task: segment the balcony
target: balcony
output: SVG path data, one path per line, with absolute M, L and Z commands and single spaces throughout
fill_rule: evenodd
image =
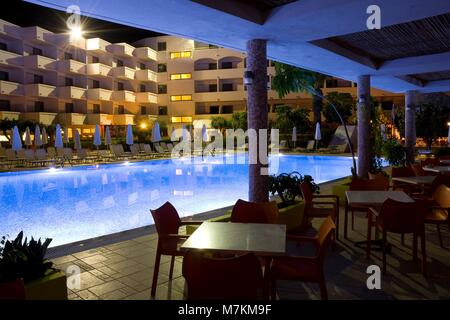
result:
M 128 57 L 132 57 L 135 49 L 134 47 L 126 43 L 117 43 L 115 44 L 111 44 L 106 47 L 108 51 L 109 52 L 117 56 Z
M 114 77 L 122 79 L 130 80 L 134 80 L 135 78 L 135 71 L 137 70 L 124 66 L 120 66 L 122 67 L 116 67 L 112 68 L 112 73 Z
M 141 47 L 139 48 L 135 48 L 133 54 L 135 57 L 144 60 L 151 60 L 156 61 L 157 59 L 157 52 L 154 50 L 148 47 Z
M 53 35 L 53 33 L 45 29 L 35 26 L 31 27 L 28 27 L 22 28 L 23 32 L 23 39 L 28 41 L 37 42 L 46 42 L 47 39 L 48 41 L 49 36 Z
M 114 91 L 112 95 L 112 99 L 113 101 L 122 102 L 134 102 L 136 101 L 135 94 L 134 92 L 125 90 L 116 90 L 118 91 Z
M 19 120 L 20 112 L 6 111 L 0 111 L 0 120 L 6 120 L 4 119 L 15 120 Z
M 50 125 L 55 123 L 58 114 L 56 113 L 42 112 L 26 112 L 20 114 L 20 119 L 23 120 L 29 120 L 33 121 L 37 123 L 40 123 L 44 125 Z
M 0 94 L 5 95 L 13 95 L 17 96 L 19 95 L 23 95 L 23 87 L 21 84 L 14 82 L 7 81 L 1 80 L 0 83 Z
M 56 60 L 44 56 L 38 55 L 30 55 L 24 57 L 24 66 L 27 68 L 37 69 L 48 70 L 52 70 L 56 69 Z
M 66 73 L 70 73 L 85 74 L 86 72 L 86 67 L 85 63 L 70 59 L 66 60 L 62 60 L 58 61 L 58 71 L 61 72 Z
M 21 66 L 23 63 L 23 56 L 9 51 L 0 50 L 0 65 L 17 66 Z
M 86 124 L 93 125 L 112 125 L 113 121 L 113 116 L 114 115 L 98 113 L 100 114 L 87 114 L 86 117 Z
M 2 34 L 16 38 L 21 38 L 22 32 L 22 28 L 18 26 L 11 23 L 5 22 L 7 21 L 2 21 L 2 23 L 0 23 L 0 34 Z
M 47 97 L 54 98 L 57 96 L 56 93 L 56 87 L 51 85 L 43 84 L 26 84 L 25 87 L 25 93 L 27 96 L 34 97 Z
M 90 63 L 86 65 L 86 73 L 87 75 L 96 76 L 101 76 L 105 77 L 109 76 L 112 68 L 109 66 L 105 65 L 101 63 Z
M 157 104 L 157 95 L 153 93 L 149 92 L 135 92 L 136 102 L 141 103 L 152 103 Z
M 142 70 L 136 70 L 135 73 L 135 79 L 141 81 L 150 81 L 157 82 L 158 79 L 156 78 L 158 77 L 156 72 L 146 69 Z
M 95 88 L 91 89 L 87 89 L 87 99 L 91 100 L 104 101 L 110 101 L 112 96 L 112 91 L 110 90 L 99 88 Z
M 243 100 L 245 96 L 245 92 L 241 91 L 227 91 L 225 92 L 202 92 L 194 93 L 193 96 L 193 101 L 200 102 L 205 102 L 226 101 L 230 101 Z
M 122 125 L 124 126 L 129 124 L 134 125 L 134 121 L 135 115 L 131 114 L 117 114 L 113 115 L 113 125 Z
M 69 34 L 53 34 L 51 37 L 51 42 L 57 46 L 66 48 L 71 46 L 76 48 L 85 50 L 86 48 L 86 41 L 87 40 L 82 37 L 74 37 Z
M 58 116 L 58 123 L 59 123 L 64 126 L 73 125 L 84 125 L 86 120 L 86 114 L 74 113 L 59 113 Z
M 86 99 L 86 89 L 78 87 L 72 86 L 65 86 L 63 87 L 58 87 L 58 96 L 59 98 L 68 99 Z
M 200 70 L 194 71 L 193 78 L 196 80 L 210 80 L 219 78 L 222 79 L 232 79 L 243 78 L 243 76 L 245 69 L 243 68 L 233 68 L 231 69 L 222 69 L 204 70 Z
M 86 50 L 102 54 L 107 52 L 106 47 L 111 44 L 110 43 L 102 39 L 98 38 L 93 38 L 91 39 L 87 39 L 86 42 Z

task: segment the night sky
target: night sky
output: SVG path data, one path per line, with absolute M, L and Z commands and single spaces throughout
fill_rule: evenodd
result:
M 56 10 L 44 7 L 19 0 L 2 0 L 2 8 L 0 11 L 0 18 L 23 27 L 34 26 L 39 26 L 50 31 L 57 33 L 62 33 L 67 32 L 66 20 L 69 15 L 63 11 Z M 99 37 L 113 43 L 120 42 L 132 43 L 143 38 L 162 35 L 154 32 L 113 23 L 93 18 L 81 17 L 82 24 L 84 30 L 89 30 L 89 33 L 84 35 L 87 38 L 92 38 Z

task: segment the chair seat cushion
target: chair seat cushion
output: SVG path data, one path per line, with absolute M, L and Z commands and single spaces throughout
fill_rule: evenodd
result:
M 448 218 L 448 214 L 447 210 L 443 209 L 434 209 L 427 213 L 425 220 L 427 222 L 445 222 Z
M 316 279 L 320 276 L 319 267 L 319 263 L 317 259 L 304 257 L 305 258 L 298 258 L 282 257 L 280 258 L 275 258 L 272 263 L 271 268 L 271 273 L 275 278 L 280 279 L 306 281 L 310 279 Z

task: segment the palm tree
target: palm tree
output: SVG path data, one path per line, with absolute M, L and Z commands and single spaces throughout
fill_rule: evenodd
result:
M 353 167 L 351 170 L 353 177 L 356 177 L 356 161 L 352 143 L 348 133 L 348 130 L 344 119 L 338 111 L 335 105 L 324 96 L 320 87 L 327 76 L 322 74 L 282 63 L 275 62 L 275 69 L 276 73 L 273 78 L 272 87 L 278 94 L 281 99 L 290 92 L 306 92 L 312 95 L 313 101 L 314 123 L 320 122 L 320 114 L 322 110 L 323 100 L 327 100 L 329 104 L 335 112 L 344 128 L 349 148 L 352 155 Z

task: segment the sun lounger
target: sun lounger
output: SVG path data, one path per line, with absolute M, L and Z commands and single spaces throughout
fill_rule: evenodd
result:
M 314 151 L 315 141 L 316 140 L 309 140 L 306 148 L 296 148 L 295 151 L 304 152 L 312 152 Z

